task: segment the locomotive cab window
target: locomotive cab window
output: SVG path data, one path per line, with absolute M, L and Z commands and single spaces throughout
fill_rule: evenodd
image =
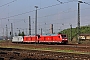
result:
M 59 38 L 61 37 L 59 36 L 58 36 Z
M 62 38 L 66 38 L 66 35 L 62 35 L 61 34 Z

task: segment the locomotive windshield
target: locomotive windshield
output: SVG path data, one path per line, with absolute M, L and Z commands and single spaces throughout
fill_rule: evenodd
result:
M 66 35 L 62 35 L 61 34 L 62 38 L 66 38 Z

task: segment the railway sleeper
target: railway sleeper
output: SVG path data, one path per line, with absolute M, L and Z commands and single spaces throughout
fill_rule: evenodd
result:
M 7 54 L 7 52 L 0 52 L 0 54 Z
M 20 53 L 21 52 L 13 52 L 13 53 L 18 55 L 19 57 Z
M 0 60 L 4 60 L 5 58 L 4 57 L 0 57 Z

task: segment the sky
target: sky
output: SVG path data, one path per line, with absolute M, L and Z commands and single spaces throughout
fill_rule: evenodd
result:
M 29 22 L 29 15 L 31 18 L 31 28 L 32 34 L 35 34 L 35 10 L 36 10 L 35 6 L 38 6 L 37 11 L 37 28 L 38 34 L 40 34 L 40 30 L 42 27 L 43 33 L 43 34 L 50 33 L 50 25 L 53 24 L 54 28 L 54 32 L 57 33 L 60 31 L 62 31 L 64 29 L 70 28 L 71 23 L 73 28 L 77 27 L 78 15 L 78 0 L 58 0 L 60 1 L 54 0 L 0 0 L 0 36 L 5 35 L 6 35 L 6 24 L 8 28 L 8 35 L 11 35 L 9 34 L 11 30 L 11 22 L 13 25 L 13 34 L 18 33 L 20 29 L 21 33 L 23 30 L 27 36 L 28 34 L 28 32 L 29 28 L 28 30 L 29 25 L 28 20 Z M 90 25 L 90 0 L 81 0 L 86 3 L 80 3 L 80 24 L 81 26 Z M 62 3 L 62 4 L 60 3 L 61 1 Z

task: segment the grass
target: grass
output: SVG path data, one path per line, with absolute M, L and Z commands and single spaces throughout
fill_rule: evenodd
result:
M 0 40 L 0 43 L 7 41 L 5 40 Z
M 54 49 L 50 47 L 43 48 L 31 47 L 33 46 L 29 47 L 17 46 L 15 46 L 7 44 L 6 46 L 4 45 L 0 45 L 1 48 L 13 48 L 20 49 L 33 50 L 46 51 L 59 52 L 71 53 L 82 54 L 90 54 L 90 52 L 85 52 L 72 50 L 63 49 L 65 50 L 59 49 Z M 5 40 L 0 40 L 0 43 L 5 42 L 7 41 Z
M 90 54 L 90 52 L 85 52 L 72 50 L 64 50 L 58 49 L 46 48 L 39 48 L 31 47 L 27 48 L 27 47 L 15 46 L 0 46 L 2 48 L 13 48 L 20 49 L 33 50 L 45 51 L 58 52 L 69 53 L 82 54 Z

